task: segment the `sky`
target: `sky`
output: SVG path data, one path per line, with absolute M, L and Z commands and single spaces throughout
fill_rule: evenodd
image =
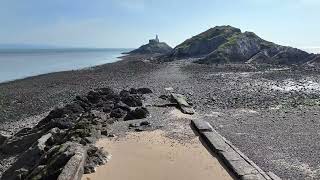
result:
M 302 48 L 315 47 L 320 47 L 320 27 L 319 18 L 320 0 L 0 0 L 0 44 L 42 44 L 65 47 L 88 47 L 111 48 L 134 48 L 146 43 L 158 33 L 160 40 L 166 42 L 173 47 L 187 39 L 217 25 L 231 25 L 246 31 L 253 31 L 262 38 L 279 44 Z

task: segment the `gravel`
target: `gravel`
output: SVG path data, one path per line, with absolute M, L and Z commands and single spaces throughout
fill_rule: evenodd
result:
M 37 76 L 11 82 L 0 84 L 0 130 L 9 134 L 16 131 L 13 124 L 44 113 L 56 106 L 70 102 L 78 94 L 83 94 L 93 89 L 107 86 L 118 89 L 125 89 L 146 87 L 153 91 L 146 100 L 153 99 L 147 104 L 151 105 L 161 101 L 158 97 L 162 95 L 168 95 L 169 91 L 182 94 L 188 98 L 188 103 L 193 104 L 196 114 L 192 118 L 202 118 L 210 121 L 211 125 L 235 145 L 265 171 L 272 171 L 283 179 L 320 179 L 320 173 L 319 143 L 320 137 L 320 111 L 320 72 L 316 69 L 293 68 L 243 65 L 201 65 L 192 63 L 193 60 L 183 60 L 166 63 L 150 63 L 145 56 L 126 57 L 121 61 L 84 70 L 61 72 Z M 179 139 L 181 134 L 187 134 L 181 140 L 191 134 L 188 129 L 188 121 L 184 122 L 172 121 L 172 117 L 175 107 L 162 108 L 149 107 L 151 117 L 133 122 L 119 122 L 114 125 L 114 134 L 120 134 L 131 130 L 128 127 L 130 123 L 139 123 L 147 120 L 153 128 L 160 128 L 170 130 L 170 137 Z M 9 129 L 5 124 L 11 124 Z

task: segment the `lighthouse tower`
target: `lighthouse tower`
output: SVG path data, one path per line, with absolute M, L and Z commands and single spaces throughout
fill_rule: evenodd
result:
M 150 38 L 149 43 L 154 44 L 160 43 L 158 36 L 157 34 L 155 39 L 151 39 Z

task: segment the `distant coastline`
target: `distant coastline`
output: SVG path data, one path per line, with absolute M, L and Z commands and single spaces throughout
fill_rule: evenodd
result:
M 0 48 L 0 53 L 35 53 L 60 52 L 89 52 L 109 51 L 129 51 L 133 49 L 131 48 Z
M 53 49 L 0 49 L 0 83 L 3 83 L 16 80 L 39 75 L 44 74 L 56 72 L 74 70 L 78 70 L 92 67 L 121 60 L 119 57 L 121 57 L 123 52 L 129 51 L 132 49 L 118 48 L 65 48 Z

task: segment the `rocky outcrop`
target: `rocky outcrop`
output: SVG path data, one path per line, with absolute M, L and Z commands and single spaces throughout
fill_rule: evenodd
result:
M 229 26 L 217 26 L 187 40 L 181 44 L 174 48 L 174 50 L 166 57 L 172 60 L 182 58 L 200 58 L 197 62 L 202 64 L 223 63 L 256 63 L 279 64 L 301 64 L 310 61 L 314 55 L 295 48 L 279 45 L 262 39 L 252 32 L 241 32 L 240 29 Z
M 232 37 L 234 34 L 238 34 L 241 33 L 241 30 L 230 26 L 220 26 L 222 27 L 218 27 L 212 28 L 204 32 L 189 39 L 188 39 L 179 45 L 175 47 L 169 57 L 176 58 L 197 57 L 202 57 L 208 55 L 220 46 L 228 41 L 228 38 Z
M 305 65 L 312 66 L 318 66 L 319 68 L 320 64 L 320 54 L 316 54 L 318 55 L 314 55 L 313 59 L 312 57 L 311 60 L 306 63 L 305 64 Z
M 2 179 L 10 180 L 23 179 L 79 179 L 83 173 L 91 173 L 95 171 L 95 167 L 106 163 L 110 156 L 107 152 L 94 146 L 94 144 L 101 134 L 108 135 L 109 125 L 116 121 L 139 119 L 147 117 L 149 113 L 147 109 L 143 106 L 143 94 L 153 92 L 148 88 L 132 89 L 129 91 L 124 90 L 119 93 L 109 88 L 101 88 L 90 92 L 85 96 L 77 96 L 73 102 L 63 107 L 57 108 L 53 110 L 33 128 L 29 128 L 23 129 L 11 137 L 2 138 L 3 143 L 0 147 L 1 153 L 8 155 L 18 156 L 17 160 L 7 171 L 2 174 Z
M 166 54 L 172 51 L 172 49 L 169 45 L 164 42 L 160 42 L 157 40 L 150 40 L 148 44 L 143 45 L 137 49 L 134 50 L 128 53 L 129 54 Z

